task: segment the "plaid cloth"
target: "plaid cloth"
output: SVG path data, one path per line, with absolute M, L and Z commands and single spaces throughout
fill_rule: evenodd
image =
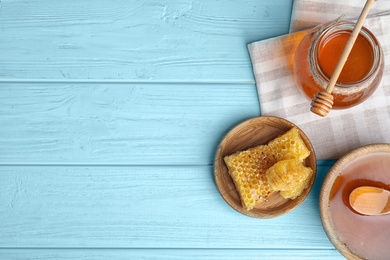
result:
M 310 112 L 310 101 L 304 98 L 295 85 L 292 73 L 292 67 L 295 51 L 301 40 L 307 32 L 299 30 L 317 25 L 323 22 L 333 20 L 342 14 L 339 10 L 345 11 L 349 19 L 357 19 L 366 1 L 358 0 L 341 1 L 337 0 L 295 0 L 293 10 L 291 26 L 291 31 L 298 31 L 298 32 L 249 44 L 248 48 L 252 62 L 261 109 L 262 115 L 282 117 L 292 122 L 302 129 L 312 142 L 318 160 L 329 159 L 336 159 L 350 151 L 363 145 L 377 143 L 390 143 L 390 0 L 380 0 L 374 3 L 364 24 L 377 38 L 381 44 L 385 55 L 385 71 L 381 82 L 378 88 L 372 96 L 360 105 L 344 110 L 331 110 L 326 117 L 320 117 Z

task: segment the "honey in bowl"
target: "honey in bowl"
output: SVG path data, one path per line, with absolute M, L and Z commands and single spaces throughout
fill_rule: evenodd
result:
M 388 259 L 390 255 L 390 215 L 372 216 L 365 216 L 360 214 L 353 210 L 349 203 L 349 194 L 356 188 L 362 186 L 372 186 L 390 190 L 390 153 L 376 153 L 363 156 L 351 162 L 343 169 L 335 180 L 329 194 L 329 212 L 331 223 L 339 239 L 354 253 L 365 259 Z
M 325 90 L 354 27 L 354 23 L 346 21 L 339 21 L 337 22 L 329 22 L 318 26 L 308 33 L 302 40 L 295 54 L 293 70 L 294 70 L 294 78 L 298 87 L 307 99 L 311 100 L 319 91 Z M 379 43 L 375 37 L 367 28 L 363 27 L 360 32 L 333 90 L 334 101 L 333 108 L 338 109 L 348 108 L 360 104 L 370 96 L 375 91 L 379 84 L 383 75 L 384 61 L 383 51 Z

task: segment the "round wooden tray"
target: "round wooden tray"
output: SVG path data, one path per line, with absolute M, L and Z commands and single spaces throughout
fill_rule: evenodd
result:
M 237 191 L 232 179 L 228 173 L 228 169 L 223 159 L 225 156 L 230 155 L 238 151 L 242 151 L 260 145 L 266 144 L 271 140 L 286 132 L 296 125 L 282 118 L 265 116 L 253 118 L 242 123 L 233 128 L 224 138 L 221 142 L 217 150 L 214 163 L 214 174 L 217 187 L 224 200 L 234 209 L 243 214 L 251 217 L 264 219 L 269 218 L 273 218 L 288 213 L 302 203 L 309 193 L 315 180 L 316 172 L 316 159 L 313 147 L 305 134 L 297 127 L 302 138 L 311 153 L 309 157 L 305 159 L 304 164 L 311 167 L 314 173 L 310 182 L 310 186 L 304 190 L 300 196 L 294 200 L 283 198 L 279 193 L 275 192 L 269 197 L 268 201 L 259 203 L 252 210 L 248 211 L 243 208 Z
M 333 184 L 337 177 L 348 164 L 357 159 L 361 157 L 369 154 L 378 153 L 390 153 L 390 144 L 373 144 L 358 148 L 350 152 L 339 159 L 332 167 L 327 174 L 323 182 L 320 193 L 319 205 L 322 224 L 327 235 L 329 239 L 338 251 L 344 256 L 348 259 L 364 259 L 359 256 L 350 250 L 345 243 L 342 242 L 338 237 L 335 231 L 331 222 L 329 208 L 329 197 Z

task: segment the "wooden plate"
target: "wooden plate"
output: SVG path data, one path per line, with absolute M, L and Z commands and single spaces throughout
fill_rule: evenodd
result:
M 320 193 L 320 198 L 319 202 L 320 212 L 322 224 L 327 235 L 329 239 L 338 251 L 344 256 L 348 259 L 363 259 L 348 248 L 346 244 L 339 239 L 335 231 L 331 222 L 329 208 L 329 197 L 333 184 L 337 177 L 348 164 L 357 159 L 361 157 L 369 154 L 380 153 L 390 153 L 390 144 L 373 144 L 358 148 L 350 152 L 339 159 L 332 167 L 327 174 L 323 182 Z
M 228 169 L 223 159 L 225 156 L 230 155 L 238 151 L 242 151 L 255 146 L 266 144 L 271 140 L 286 132 L 296 125 L 284 119 L 276 117 L 264 117 L 253 118 L 242 123 L 232 129 L 224 138 L 221 142 L 217 150 L 214 163 L 214 174 L 217 187 L 224 200 L 234 209 L 243 214 L 251 217 L 264 219 L 269 218 L 273 218 L 288 213 L 302 203 L 309 193 L 315 180 L 316 170 L 316 159 L 313 147 L 305 134 L 297 127 L 303 140 L 311 153 L 309 157 L 305 159 L 304 165 L 312 167 L 314 173 L 309 186 L 299 197 L 294 200 L 283 198 L 279 193 L 275 192 L 269 197 L 268 201 L 259 203 L 252 210 L 248 211 L 242 207 L 239 196 L 232 179 L 228 173 Z

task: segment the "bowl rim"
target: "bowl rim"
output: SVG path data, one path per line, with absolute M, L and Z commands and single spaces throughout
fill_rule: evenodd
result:
M 321 221 L 322 225 L 327 236 L 330 241 L 341 254 L 348 259 L 365 259 L 358 255 L 348 248 L 346 244 L 340 240 L 337 234 L 332 225 L 329 212 L 329 195 L 334 182 L 339 173 L 350 163 L 355 160 L 363 156 L 376 153 L 390 153 L 390 144 L 386 143 L 376 143 L 374 144 L 364 145 L 349 152 L 336 161 L 336 162 L 330 169 L 325 177 L 320 191 L 319 200 L 319 206 Z
M 216 151 L 213 165 L 214 179 L 218 190 L 221 195 L 227 204 L 231 207 L 238 212 L 247 216 L 255 218 L 264 219 L 274 218 L 286 214 L 290 212 L 301 204 L 307 197 L 311 191 L 316 178 L 317 166 L 317 161 L 314 148 L 312 144 L 306 134 L 296 125 L 288 120 L 279 117 L 271 116 L 259 116 L 257 117 L 251 118 L 243 121 L 232 127 L 225 135 L 220 142 Z M 287 126 L 291 128 L 296 127 L 298 130 L 301 137 L 304 141 L 311 153 L 309 157 L 311 161 L 315 161 L 313 165 L 311 165 L 313 170 L 313 175 L 310 182 L 310 186 L 305 190 L 305 194 L 303 194 L 294 200 L 295 202 L 293 206 L 287 209 L 281 208 L 277 209 L 272 213 L 258 213 L 252 210 L 250 211 L 245 210 L 242 206 L 238 206 L 230 202 L 225 196 L 227 196 L 225 191 L 222 188 L 220 173 L 217 168 L 217 163 L 222 159 L 223 162 L 221 151 L 224 141 L 229 138 L 229 135 L 242 128 L 246 125 L 254 121 L 259 121 L 259 124 L 267 120 L 276 121 L 281 126 Z

